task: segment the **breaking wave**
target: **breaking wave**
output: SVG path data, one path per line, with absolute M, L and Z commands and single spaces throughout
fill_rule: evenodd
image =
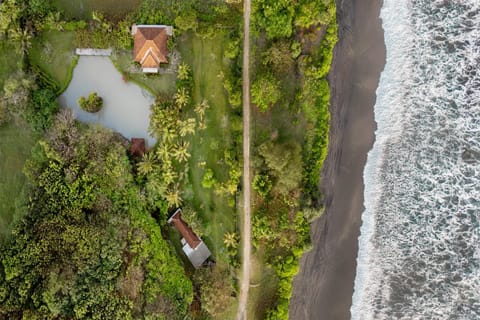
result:
M 377 91 L 375 116 L 378 126 L 374 147 L 369 153 L 364 173 L 365 189 L 365 210 L 363 214 L 353 301 L 351 309 L 352 319 L 480 319 L 480 0 L 385 0 L 381 14 L 387 50 L 387 60 Z

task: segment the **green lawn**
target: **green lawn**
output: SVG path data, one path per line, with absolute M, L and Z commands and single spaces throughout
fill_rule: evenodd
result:
M 215 39 L 203 39 L 188 33 L 178 40 L 179 49 L 185 62 L 192 67 L 194 78 L 193 100 L 196 104 L 206 99 L 210 107 L 206 114 L 207 128 L 197 132 L 191 144 L 192 148 L 190 163 L 193 192 L 193 204 L 201 216 L 207 223 L 207 234 L 206 241 L 218 259 L 225 257 L 226 249 L 223 240 L 224 233 L 236 231 L 236 211 L 235 206 L 229 206 L 227 197 L 214 194 L 213 189 L 206 189 L 202 187 L 201 182 L 206 168 L 212 169 L 217 181 L 224 182 L 228 177 L 228 167 L 223 161 L 224 152 L 233 145 L 231 129 L 229 121 L 234 114 L 228 104 L 222 81 L 219 76 L 225 66 L 223 62 L 224 38 L 220 33 Z
M 71 31 L 48 31 L 37 37 L 33 41 L 32 47 L 29 53 L 29 59 L 32 65 L 36 66 L 50 78 L 61 91 L 65 90 L 70 81 L 77 58 L 74 54 L 75 44 L 74 46 L 75 36 L 75 32 Z
M 257 320 L 265 319 L 267 310 L 275 303 L 278 286 L 278 278 L 273 270 L 264 263 L 264 254 L 260 251 L 256 251 L 252 256 L 252 262 L 251 285 L 249 292 L 249 298 L 247 307 L 248 319 L 259 319 Z
M 125 50 L 123 51 L 116 51 L 110 58 L 118 70 L 123 74 L 128 74 L 129 80 L 148 90 L 154 95 L 158 95 L 166 93 L 173 93 L 175 89 L 176 74 L 157 74 L 147 75 L 143 73 L 136 73 L 130 72 L 137 67 L 133 66 L 132 50 Z
M 141 2 L 141 0 L 54 0 L 54 3 L 57 8 L 65 14 L 66 18 L 71 19 L 87 19 L 91 17 L 91 11 L 95 10 L 103 13 L 108 17 L 115 20 L 123 18 L 127 14 L 135 9 Z
M 0 89 L 3 89 L 3 85 L 5 80 L 9 77 L 9 75 L 13 73 L 19 68 L 19 64 L 21 64 L 21 59 L 19 59 L 20 55 L 16 52 L 14 47 L 6 41 L 0 41 Z
M 19 210 L 18 208 L 24 200 L 22 196 L 24 188 L 26 182 L 26 178 L 22 172 L 25 161 L 30 156 L 30 151 L 34 143 L 34 139 L 30 134 L 29 130 L 25 128 L 19 128 L 12 125 L 0 127 L 0 220 L 0 238 L 5 236 L 10 230 L 10 225 L 15 215 Z

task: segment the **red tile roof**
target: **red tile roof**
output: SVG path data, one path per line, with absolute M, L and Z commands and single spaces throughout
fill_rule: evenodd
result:
M 168 222 L 174 224 L 176 228 L 181 234 L 191 248 L 194 249 L 201 243 L 201 241 L 198 237 L 193 231 L 181 217 L 181 209 L 177 209 L 177 211 L 169 218 Z
M 134 52 L 133 50 L 134 61 L 141 63 L 143 68 L 158 68 L 161 63 L 168 63 L 167 55 L 168 57 L 167 41 L 168 37 L 166 28 L 138 26 L 134 38 Z

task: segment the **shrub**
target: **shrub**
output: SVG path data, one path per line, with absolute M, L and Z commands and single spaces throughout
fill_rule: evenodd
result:
M 103 106 L 103 99 L 97 95 L 98 94 L 94 92 L 89 95 L 88 98 L 82 97 L 78 100 L 78 103 L 81 108 L 86 111 L 91 113 L 95 113 L 99 111 L 100 111 Z
M 213 187 L 216 183 L 215 176 L 214 178 L 214 173 L 210 168 L 206 169 L 206 170 L 201 183 L 204 188 L 209 189 Z
M 234 291 L 231 274 L 226 266 L 219 264 L 213 268 L 204 268 L 196 270 L 194 277 L 195 282 L 199 284 L 200 292 L 200 297 L 202 308 L 215 318 L 222 318 L 220 316 L 234 301 L 233 295 Z
M 33 91 L 32 94 L 28 109 L 26 113 L 26 118 L 27 120 L 35 131 L 40 132 L 50 127 L 52 123 L 54 115 L 58 112 L 59 106 L 56 100 L 56 94 L 52 89 L 46 88 Z
M 281 94 L 280 89 L 280 84 L 278 80 L 274 78 L 273 74 L 267 74 L 260 77 L 253 83 L 251 92 L 252 96 L 252 101 L 257 105 L 260 110 L 264 112 L 270 107 L 274 105 L 279 99 Z
M 276 143 L 269 141 L 259 146 L 258 151 L 264 160 L 267 168 L 276 180 L 275 186 L 275 190 L 282 194 L 287 194 L 299 186 L 302 176 L 302 170 L 301 147 L 296 141 L 292 140 L 285 143 Z
M 272 185 L 272 183 L 268 175 L 263 174 L 259 174 L 254 177 L 253 183 L 253 187 L 256 192 L 263 198 L 267 196 L 271 189 Z

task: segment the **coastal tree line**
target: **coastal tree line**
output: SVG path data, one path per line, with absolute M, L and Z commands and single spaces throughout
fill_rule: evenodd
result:
M 253 221 L 253 241 L 256 252 L 261 253 L 266 266 L 265 273 L 270 269 L 274 271 L 275 276 L 269 278 L 261 288 L 263 295 L 271 295 L 272 307 L 262 315 L 269 319 L 287 319 L 293 279 L 298 272 L 300 256 L 310 248 L 309 224 L 323 212 L 322 196 L 319 190 L 320 171 L 327 152 L 328 142 L 330 90 L 326 78 L 331 64 L 333 48 L 337 40 L 337 31 L 335 2 L 331 0 L 278 1 L 268 0 L 253 0 L 252 5 L 252 24 L 254 45 L 254 58 L 252 90 L 252 101 L 256 108 L 254 116 L 254 170 L 253 187 L 255 191 Z M 277 284 L 272 289 L 272 282 Z

